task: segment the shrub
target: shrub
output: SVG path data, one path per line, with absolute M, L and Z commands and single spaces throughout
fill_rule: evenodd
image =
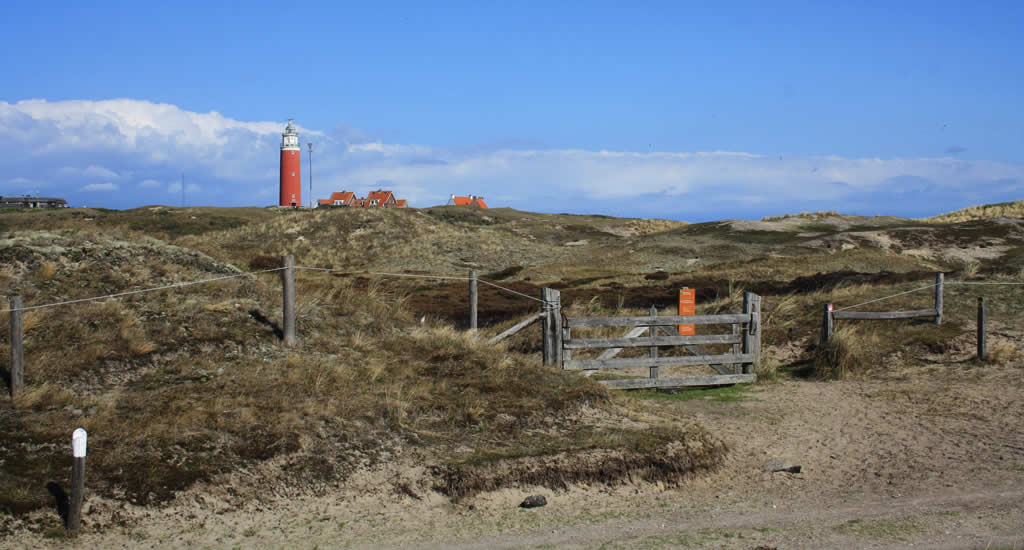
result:
M 814 360 L 814 368 L 816 377 L 823 380 L 841 380 L 852 374 L 861 373 L 871 367 L 877 358 L 877 352 L 880 343 L 878 333 L 874 331 L 865 331 L 856 326 L 849 325 L 840 328 L 833 333 L 828 342 L 818 346 Z

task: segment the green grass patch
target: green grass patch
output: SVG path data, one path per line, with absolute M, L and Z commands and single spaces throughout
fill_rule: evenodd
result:
M 642 390 L 632 391 L 627 394 L 632 397 L 643 399 L 662 399 L 686 401 L 704 399 L 719 402 L 736 402 L 752 399 L 747 392 L 752 384 L 734 384 L 736 385 L 706 388 L 687 388 L 675 390 Z

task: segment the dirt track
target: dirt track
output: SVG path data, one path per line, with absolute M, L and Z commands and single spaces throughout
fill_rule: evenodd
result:
M 111 525 L 103 534 L 86 534 L 77 541 L 79 547 L 321 547 L 518 548 L 522 547 L 631 548 L 857 548 L 1024 548 L 1024 388 L 1020 382 L 1024 364 L 976 365 L 959 356 L 932 357 L 930 367 L 908 367 L 871 380 L 825 383 L 794 380 L 752 387 L 744 400 L 734 402 L 654 400 L 650 404 L 666 414 L 698 418 L 733 449 L 719 472 L 669 488 L 639 483 L 616 487 L 579 487 L 562 493 L 527 488 L 491 493 L 454 506 L 439 495 L 423 494 L 421 501 L 394 491 L 394 479 L 416 479 L 415 457 L 399 457 L 393 468 L 359 475 L 335 495 L 299 498 L 232 509 L 230 491 L 214 488 L 191 491 L 163 510 L 142 510 L 94 498 L 85 517 Z M 0 542 L 0 547 L 31 547 L 47 542 L 40 534 L 25 533 Z M 783 460 L 803 466 L 800 474 L 763 472 L 763 465 Z M 548 497 L 548 507 L 530 510 L 516 508 L 524 496 L 538 493 Z M 247 483 L 245 473 L 234 483 Z

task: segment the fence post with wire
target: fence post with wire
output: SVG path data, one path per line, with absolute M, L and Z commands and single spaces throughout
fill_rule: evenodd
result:
M 471 270 L 469 274 L 469 326 L 470 330 L 474 330 L 478 328 L 478 296 L 477 273 L 475 270 Z
M 936 325 L 941 324 L 943 306 L 944 274 L 940 272 L 936 274 L 935 284 L 922 287 L 838 309 L 834 309 L 832 304 L 826 304 L 825 309 L 822 328 L 822 343 L 828 342 L 834 330 L 834 322 L 840 320 L 890 320 L 924 318 L 933 318 Z M 850 311 L 851 309 L 934 287 L 934 304 L 932 308 L 916 310 L 867 312 L 863 311 Z
M 541 299 L 543 303 L 542 330 L 543 336 L 542 345 L 543 365 L 561 365 L 562 353 L 562 320 L 560 296 L 560 291 L 552 288 L 542 288 Z
M 10 395 L 13 400 L 15 395 L 23 390 L 24 384 L 24 357 L 23 324 L 22 312 L 24 305 L 22 296 L 13 296 L 9 297 L 10 311 Z
M 295 316 L 295 302 L 296 298 L 295 285 L 295 264 L 294 255 L 287 255 L 282 257 L 283 268 L 282 272 L 283 302 L 283 335 L 284 345 L 290 347 L 296 345 Z
M 986 309 L 984 297 L 978 297 L 977 302 L 977 323 L 976 327 L 977 337 L 977 359 L 984 362 L 986 355 Z

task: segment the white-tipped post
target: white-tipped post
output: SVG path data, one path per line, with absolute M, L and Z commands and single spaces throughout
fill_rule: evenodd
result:
M 73 457 L 78 458 L 86 456 L 87 450 L 87 441 L 88 433 L 82 428 L 78 428 L 73 432 L 72 441 Z
M 85 463 L 87 448 L 87 431 L 79 427 L 73 432 L 72 439 L 73 462 L 71 496 L 69 506 L 66 528 L 72 532 L 78 532 L 81 522 L 81 510 L 83 499 Z

